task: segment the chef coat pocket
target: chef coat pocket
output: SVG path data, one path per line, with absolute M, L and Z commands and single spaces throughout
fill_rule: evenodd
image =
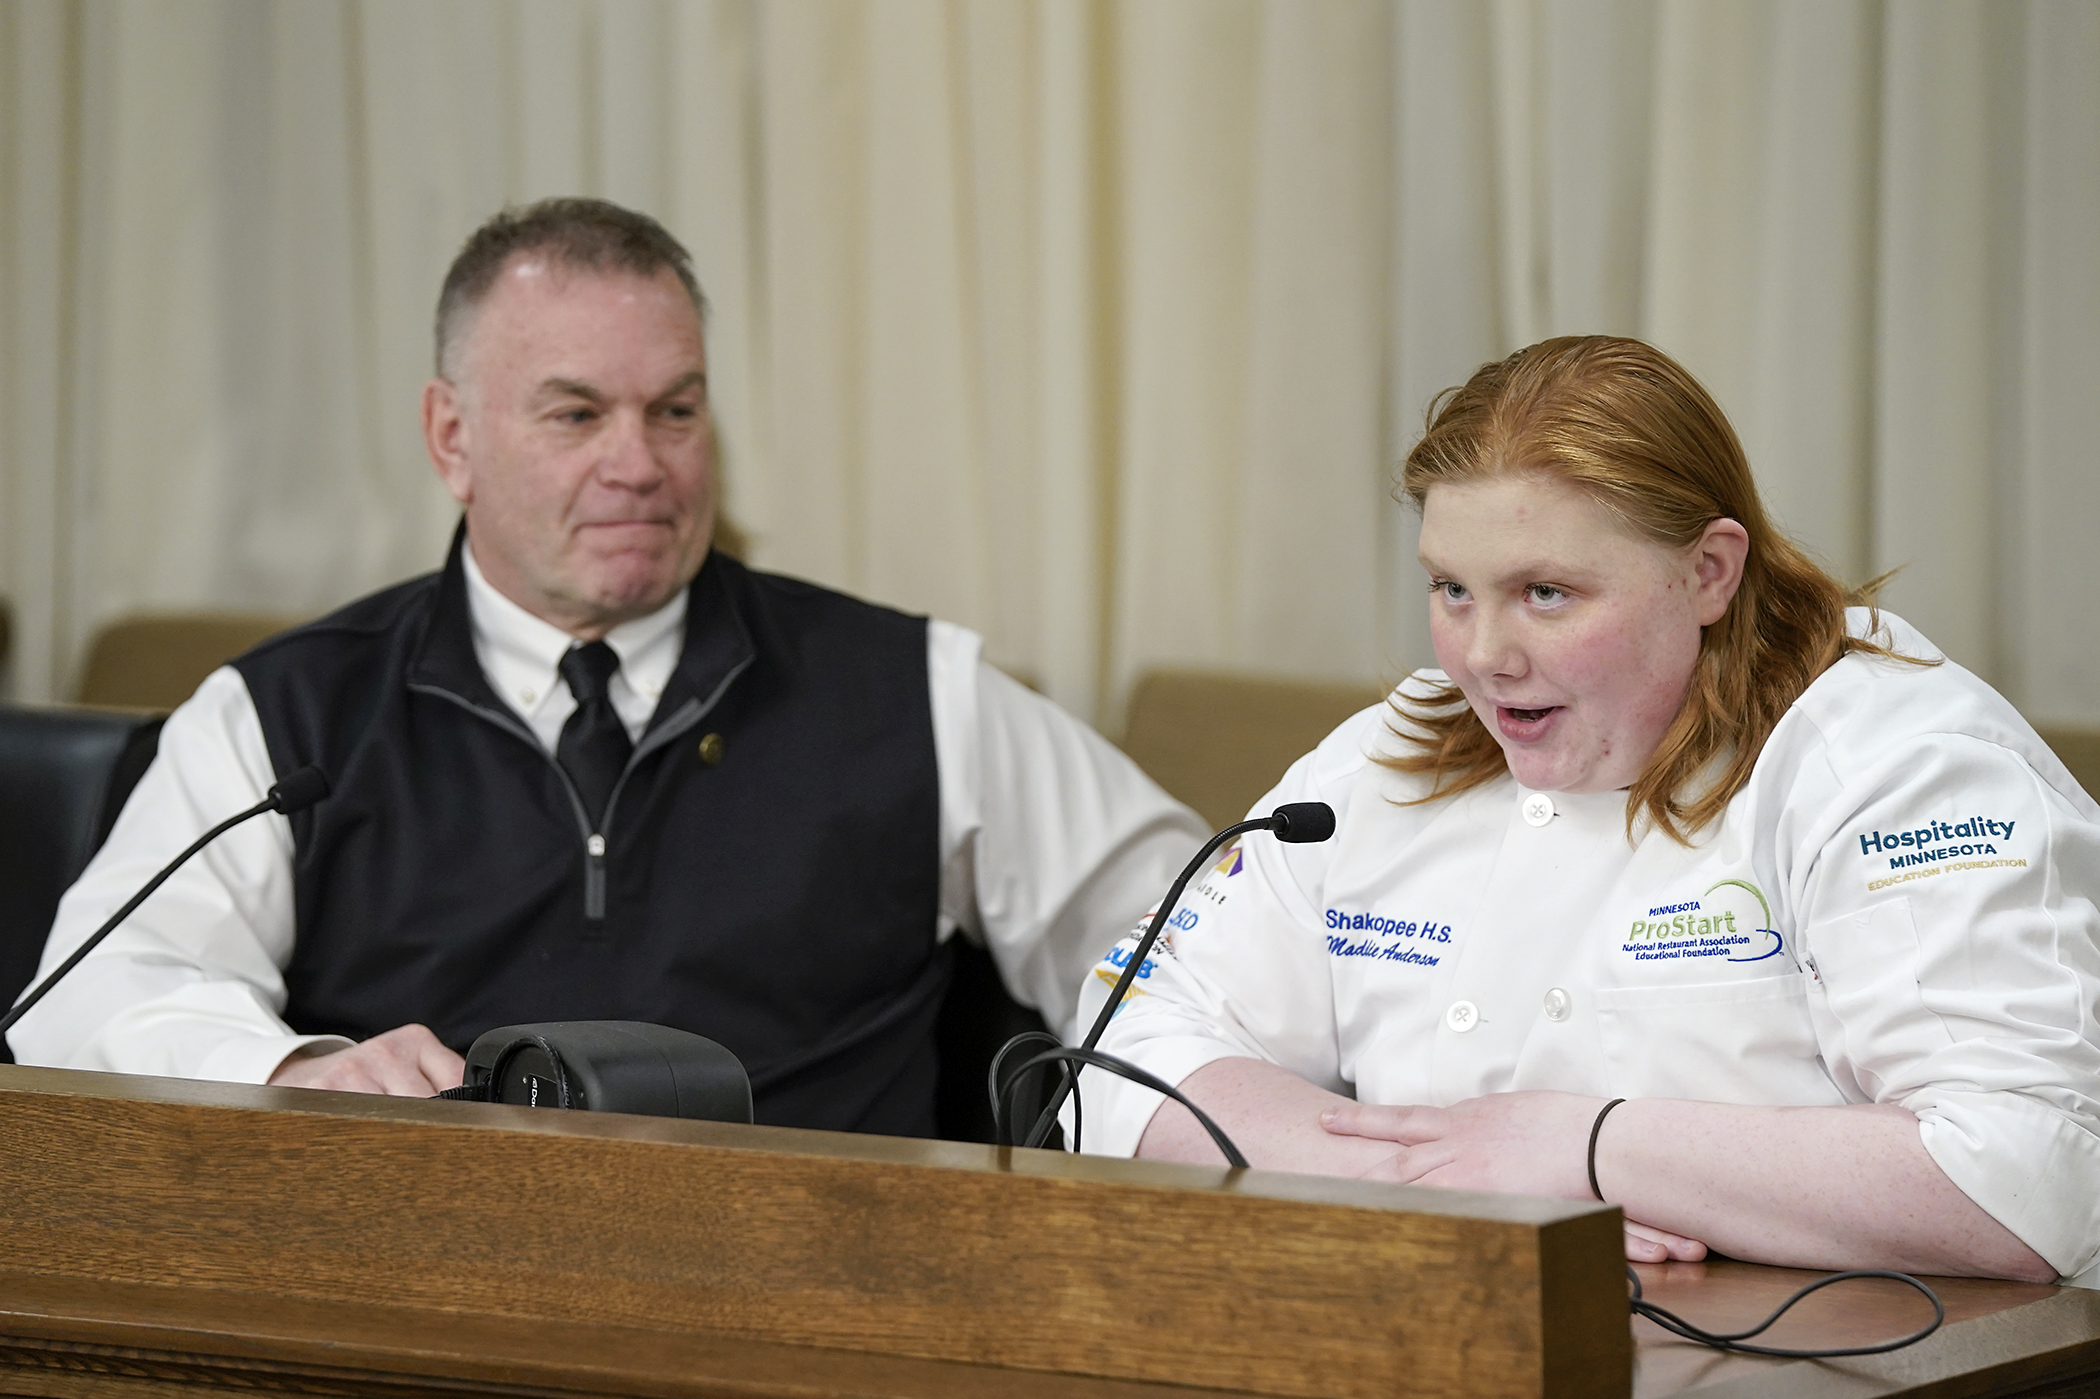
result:
M 1805 973 L 1732 982 L 1599 988 L 1594 993 L 1609 1090 L 1614 1096 L 1679 1098 L 1732 1103 L 1817 1105 L 1844 1101 L 1822 1065 L 1810 1013 Z

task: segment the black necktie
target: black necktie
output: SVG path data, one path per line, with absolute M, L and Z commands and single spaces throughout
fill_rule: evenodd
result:
M 572 648 L 559 661 L 559 671 L 578 704 L 565 724 L 557 744 L 557 760 L 573 781 L 586 808 L 594 830 L 601 826 L 606 804 L 632 752 L 631 740 L 609 697 L 609 681 L 620 665 L 618 655 L 602 639 Z

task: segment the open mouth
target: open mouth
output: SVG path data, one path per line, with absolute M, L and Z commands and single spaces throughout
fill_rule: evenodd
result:
M 1496 706 L 1497 727 L 1504 738 L 1518 742 L 1530 742 L 1543 739 L 1553 728 L 1552 718 L 1564 707 L 1550 706 L 1527 708 L 1508 706 Z

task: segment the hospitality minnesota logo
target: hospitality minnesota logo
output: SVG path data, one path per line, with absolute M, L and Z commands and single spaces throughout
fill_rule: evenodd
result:
M 1621 949 L 1638 961 L 1680 960 L 1713 958 L 1730 962 L 1757 962 L 1777 955 L 1783 948 L 1783 936 L 1773 928 L 1768 902 L 1759 889 L 1748 881 L 1730 878 L 1718 881 L 1698 898 L 1648 908 L 1644 916 L 1634 918 Z

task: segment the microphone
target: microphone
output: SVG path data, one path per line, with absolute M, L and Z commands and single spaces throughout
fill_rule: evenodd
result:
M 1270 826 L 1279 840 L 1288 843 L 1319 843 L 1331 838 L 1336 828 L 1336 818 L 1331 806 L 1321 802 L 1297 802 L 1277 807 L 1269 819 Z
M 746 1123 L 754 1121 L 752 1091 L 742 1061 L 718 1042 L 693 1033 L 640 1021 L 578 1021 L 512 1025 L 489 1030 L 478 1037 L 467 1052 L 462 1085 L 434 1095 L 443 1099 Z
M 288 816 L 311 807 L 327 796 L 331 789 L 330 779 L 318 764 L 308 764 L 285 777 L 269 790 L 264 810 L 271 809 Z M 234 821 L 246 819 L 244 814 Z
M 1025 1063 L 1009 1084 L 1039 1064 L 1062 1059 L 1104 1067 L 1120 1073 L 1120 1062 L 1098 1052 L 1096 1046 L 1160 935 L 1166 919 L 1175 911 L 1187 883 L 1221 846 L 1238 835 L 1267 829 L 1285 843 L 1317 843 L 1331 838 L 1337 822 L 1332 807 L 1323 802 L 1296 802 L 1278 806 L 1269 816 L 1236 823 L 1214 834 L 1182 871 L 1154 913 L 1145 932 L 1076 1053 L 1059 1048 Z M 1065 1071 L 1023 1145 L 1040 1147 L 1055 1125 L 1058 1112 L 1076 1084 L 1076 1071 Z M 1008 1043 L 991 1069 L 994 1125 L 1003 1122 L 999 1060 L 1025 1036 Z M 1168 1095 L 1184 1102 L 1219 1142 L 1234 1165 L 1245 1165 L 1207 1116 L 1170 1089 Z M 1156 1079 L 1147 1086 L 1162 1087 Z
M 0 1019 L 0 1036 L 15 1025 L 56 983 L 82 961 L 110 933 L 197 852 L 230 829 L 258 815 L 274 811 L 288 815 L 307 809 L 328 795 L 331 783 L 321 766 L 311 764 L 296 770 L 271 787 L 263 801 L 219 823 L 193 842 L 130 899 L 58 967 Z

